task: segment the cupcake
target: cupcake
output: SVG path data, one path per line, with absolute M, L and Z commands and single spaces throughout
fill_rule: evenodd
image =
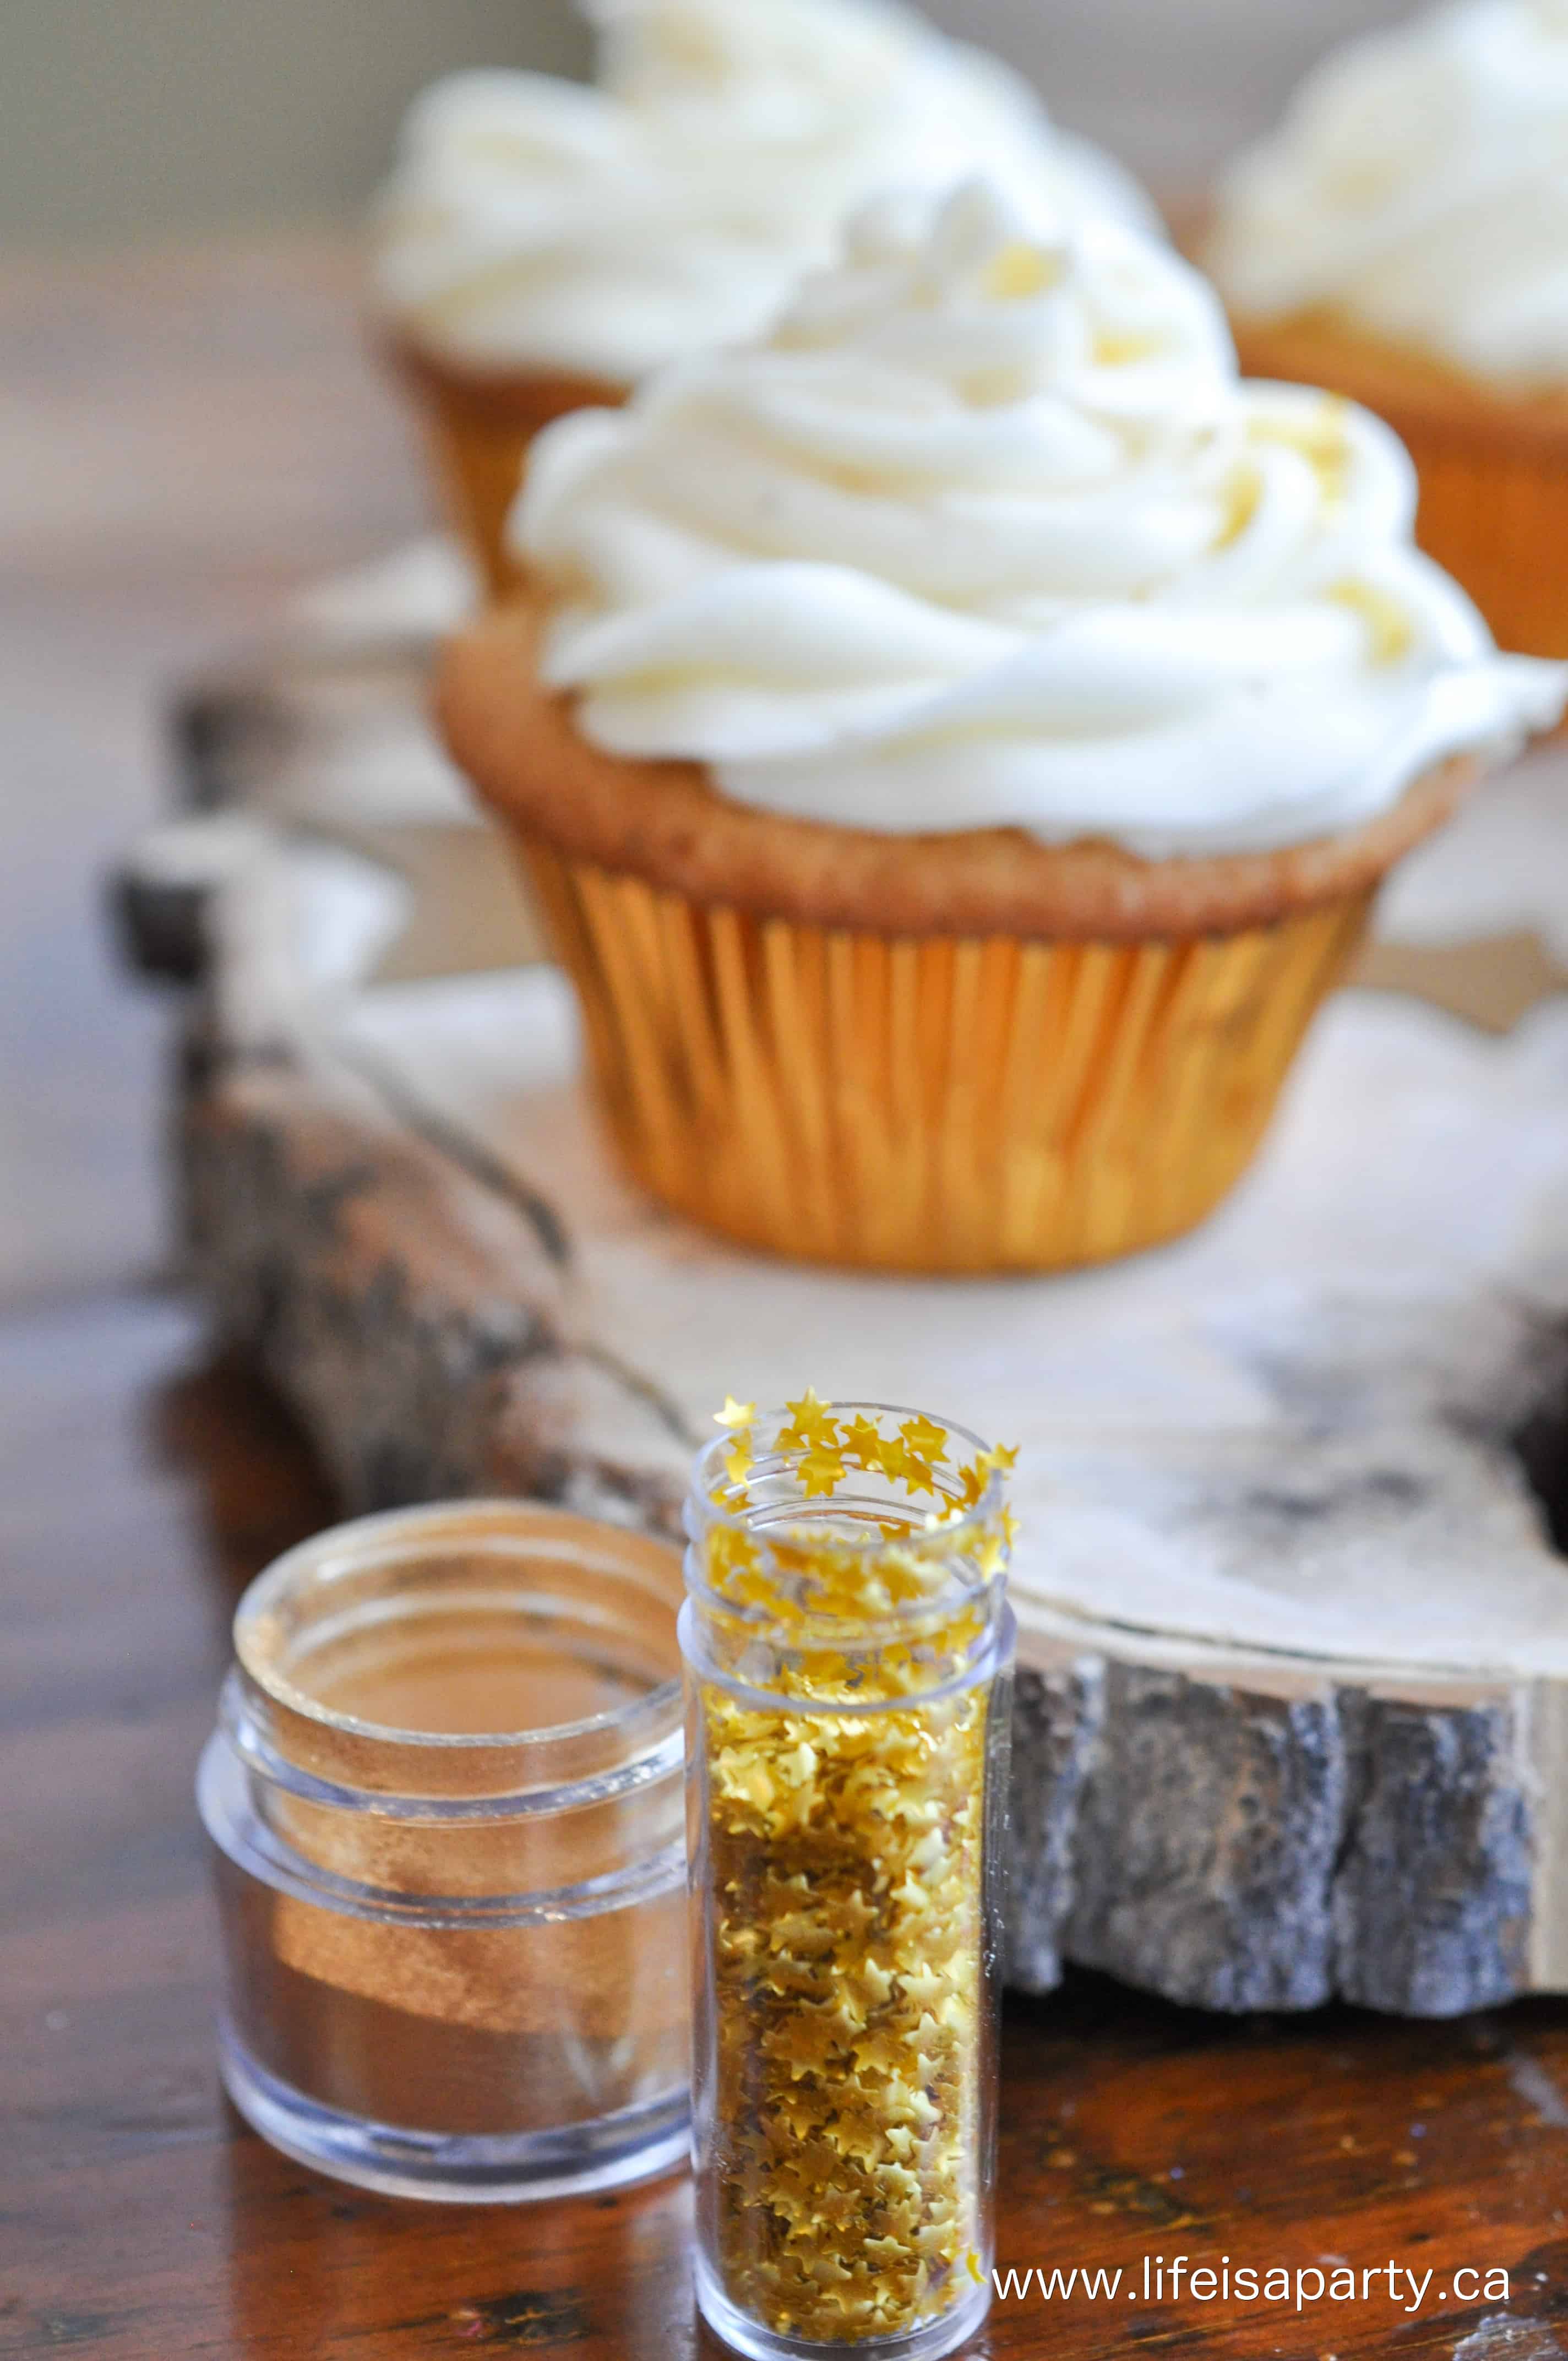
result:
M 984 168 L 1025 212 L 1109 210 L 1153 225 L 1148 203 L 1127 176 L 1095 149 L 1057 135 L 1023 80 L 984 52 L 948 40 L 891 0 L 583 0 L 600 38 L 597 88 L 521 72 L 465 72 L 434 86 L 415 105 L 404 129 L 400 159 L 376 213 L 376 295 L 395 357 L 426 422 L 455 520 L 497 588 L 507 579 L 499 532 L 531 436 L 565 410 L 619 401 L 650 370 L 707 345 L 751 336 L 769 322 L 805 269 L 830 260 L 845 213 L 883 184 L 899 179 L 934 189 Z
M 1206 263 L 1228 302 L 1244 367 L 1255 374 L 1310 380 L 1371 405 L 1405 440 L 1420 473 L 1419 541 L 1472 594 L 1504 647 L 1568 657 L 1568 0 L 1464 0 L 1344 48 L 1308 79 L 1277 131 L 1237 163 L 1222 188 Z
M 1415 481 L 1402 448 L 1377 419 L 1319 391 L 1240 382 L 1217 298 L 1169 249 L 1102 222 L 1045 235 L 975 183 L 942 201 L 890 200 L 854 221 L 842 267 L 808 283 L 766 339 L 684 362 L 645 382 L 628 408 L 564 420 L 536 444 L 511 528 L 533 587 L 451 646 L 440 691 L 449 747 L 521 847 L 581 1000 L 596 1092 L 626 1165 L 665 1203 L 747 1244 L 829 1262 L 933 1272 L 1039 1269 L 1113 1257 L 1185 1231 L 1220 1200 L 1252 1157 L 1309 1018 L 1352 952 L 1384 872 L 1443 818 L 1478 774 L 1560 712 L 1568 670 L 1497 653 L 1471 603 L 1410 542 Z

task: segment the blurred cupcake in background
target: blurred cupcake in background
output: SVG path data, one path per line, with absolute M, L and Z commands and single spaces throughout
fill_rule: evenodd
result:
M 1371 405 L 1396 428 L 1413 454 L 1420 479 L 1420 543 L 1470 590 L 1503 646 L 1568 656 L 1568 0 L 1464 0 L 1343 48 L 1306 81 L 1277 130 L 1237 162 L 1223 184 L 1205 261 L 1228 302 L 1245 368 L 1255 374 L 1319 382 Z
M 855 221 L 842 268 L 812 281 L 763 342 L 685 361 L 646 381 L 627 408 L 563 420 L 535 445 L 512 529 L 536 588 L 451 646 L 441 697 L 449 745 L 521 843 L 580 996 L 598 1097 L 630 1170 L 667 1203 L 740 1239 L 795 1256 L 910 1270 L 1030 1269 L 1090 1261 L 1172 1236 L 1209 1212 L 1248 1162 L 1310 1015 L 1343 966 L 1385 870 L 1446 816 L 1467 784 L 1561 710 L 1568 670 L 1497 653 L 1475 608 L 1410 542 L 1415 482 L 1401 446 L 1375 417 L 1317 391 L 1240 383 L 1218 299 L 1168 247 L 1102 222 L 1047 235 L 977 184 L 947 199 L 886 202 Z
M 1057 133 L 1023 79 L 982 51 L 949 40 L 894 0 L 581 0 L 599 38 L 597 88 L 525 72 L 467 71 L 435 85 L 414 104 L 375 219 L 377 301 L 399 362 L 425 417 L 452 512 L 495 588 L 508 578 L 499 533 L 530 437 L 552 418 L 580 405 L 618 401 L 650 370 L 696 348 L 759 334 L 805 270 L 831 258 L 845 213 L 892 181 L 938 189 L 983 168 L 1026 214 L 1108 211 L 1154 228 L 1153 210 L 1131 179 L 1098 150 Z

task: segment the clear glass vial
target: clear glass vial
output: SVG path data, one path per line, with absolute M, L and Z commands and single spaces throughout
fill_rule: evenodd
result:
M 690 1499 L 681 1642 L 687 1667 L 688 1839 L 695 1938 L 694 2147 L 698 2181 L 697 2301 L 713 2329 L 754 2361 L 842 2351 L 924 2361 L 954 2349 L 983 2319 L 992 2293 L 1003 1847 L 1014 1635 L 1003 1587 L 1012 1525 L 1002 1485 L 1006 1455 L 921 1414 L 872 1404 L 826 1405 L 812 1398 L 762 1417 L 730 1405 L 731 1433 L 700 1458 Z
M 500 1500 L 411 1510 L 344 1524 L 288 1553 L 249 1587 L 235 1617 L 235 1660 L 198 1779 L 199 1807 L 214 1846 L 226 1960 L 221 2069 L 233 2102 L 263 2136 L 291 2156 L 340 2178 L 401 2196 L 510 2201 L 612 2186 L 684 2163 L 688 2148 L 689 2047 L 677 1554 L 652 1541 L 549 1509 Z

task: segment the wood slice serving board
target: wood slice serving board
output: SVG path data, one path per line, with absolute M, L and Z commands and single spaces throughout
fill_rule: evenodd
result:
M 1179 2000 L 1222 2009 L 1308 2008 L 1336 1994 L 1387 2011 L 1442 2015 L 1568 1984 L 1568 762 L 1549 752 L 1499 783 L 1395 885 L 1365 989 L 1341 994 L 1317 1026 L 1259 1165 L 1219 1216 L 1186 1242 L 1113 1268 L 1033 1282 L 919 1282 L 827 1273 L 751 1257 L 662 1214 L 620 1180 L 583 1097 L 570 994 L 546 964 L 465 969 L 467 915 L 482 912 L 482 959 L 528 948 L 494 840 L 466 818 L 434 765 L 419 793 L 382 750 L 355 775 L 337 745 L 316 812 L 297 747 L 286 798 L 248 780 L 248 812 L 177 825 L 135 861 L 122 901 L 144 961 L 203 977 L 192 1002 L 180 1126 L 187 1223 L 199 1279 L 225 1332 L 258 1354 L 304 1420 L 350 1509 L 446 1494 L 523 1490 L 673 1533 L 689 1458 L 723 1394 L 777 1400 L 808 1382 L 843 1396 L 913 1400 L 1020 1445 L 1012 1980 L 1038 1993 L 1073 1959 Z

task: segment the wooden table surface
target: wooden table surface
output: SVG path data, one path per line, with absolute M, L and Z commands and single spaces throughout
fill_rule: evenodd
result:
M 680 2180 L 579 2203 L 516 2210 L 411 2208 L 332 2185 L 271 2154 L 222 2102 L 210 2037 L 216 1944 L 191 1789 L 240 1587 L 271 1555 L 329 1519 L 332 1508 L 298 1438 L 256 1384 L 212 1361 L 178 1291 L 158 1283 L 156 1112 L 161 1018 L 115 983 L 95 939 L 98 868 L 156 803 L 156 698 L 170 674 L 259 618 L 290 582 L 376 549 L 419 520 L 422 500 L 400 423 L 357 357 L 345 258 L 303 245 L 0 273 L 0 709 L 9 739 L 0 864 L 0 2356 L 94 2352 L 126 2361 L 568 2351 L 587 2361 L 719 2351 L 696 2324 L 685 2269 L 690 2193 Z M 1531 2004 L 1459 2024 L 1403 2026 L 1356 2015 L 1228 2022 L 1177 2011 L 1085 1977 L 1050 2002 L 1010 2009 L 1004 2062 L 1001 2263 L 1124 2271 L 1116 2295 L 1000 2303 L 973 2350 L 1001 2356 L 1202 2347 L 1227 2356 L 1462 2355 L 1464 2361 L 1561 2361 L 1568 2353 L 1568 2004 Z M 1155 2259 L 1306 2275 L 1302 2303 L 1145 2298 L 1143 2267 Z M 1317 2297 L 1314 2275 L 1376 2268 L 1354 2302 Z

